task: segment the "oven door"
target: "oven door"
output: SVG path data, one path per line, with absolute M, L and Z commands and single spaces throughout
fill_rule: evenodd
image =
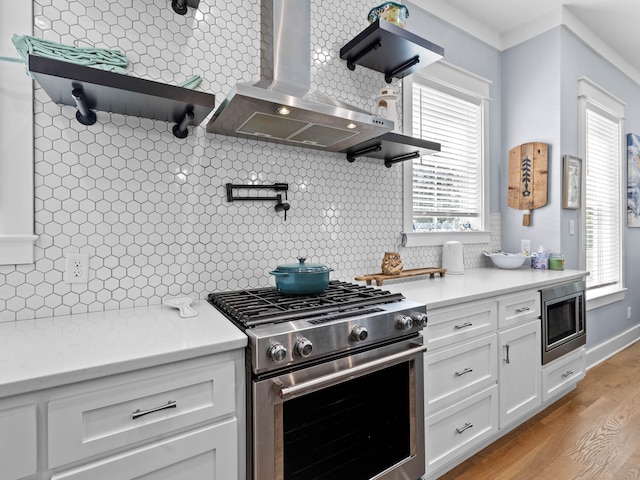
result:
M 251 458 L 254 480 L 321 480 L 338 479 L 361 480 L 418 480 L 425 472 L 423 382 L 423 352 L 427 349 L 422 344 L 422 337 L 416 337 L 273 377 L 252 382 L 253 433 Z

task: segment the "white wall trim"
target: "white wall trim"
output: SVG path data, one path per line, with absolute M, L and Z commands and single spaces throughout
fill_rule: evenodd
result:
M 586 351 L 586 361 L 587 369 L 590 369 L 621 351 L 639 340 L 640 340 L 640 325 L 637 325 L 624 332 Z
M 34 245 L 38 237 L 35 235 L 0 235 L 0 265 L 26 264 L 30 264 L 34 262 Z
M 414 4 L 440 19 L 478 39 L 499 51 L 503 51 L 529 40 L 558 26 L 564 26 L 584 42 L 599 55 L 620 70 L 640 86 L 640 73 L 574 15 L 567 6 L 561 6 L 539 17 L 531 19 L 527 24 L 518 26 L 512 30 L 501 34 L 497 32 L 442 0 L 411 0 Z
M 3 63 L 0 78 L 0 126 L 0 152 L 0 237 L 4 237 L 0 243 L 0 265 L 5 265 L 35 263 L 33 244 L 35 240 L 34 231 L 34 123 L 33 114 L 33 81 L 26 75 L 23 63 Z M 0 56 L 15 58 L 19 57 L 11 41 L 12 33 L 29 34 L 33 31 L 33 2 L 0 2 Z

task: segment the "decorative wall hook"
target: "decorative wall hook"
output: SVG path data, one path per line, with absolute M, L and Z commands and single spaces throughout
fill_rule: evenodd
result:
M 227 202 L 240 201 L 276 201 L 275 210 L 278 211 L 284 211 L 284 219 L 286 222 L 287 212 L 290 208 L 290 204 L 282 201 L 282 194 L 278 194 L 275 196 L 233 196 L 233 189 L 268 189 L 285 192 L 285 201 L 287 198 L 288 183 L 276 183 L 272 185 L 256 185 L 252 184 L 248 185 L 243 185 L 227 183 L 226 185 L 227 197 Z

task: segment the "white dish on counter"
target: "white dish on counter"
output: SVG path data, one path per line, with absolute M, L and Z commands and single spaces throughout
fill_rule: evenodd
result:
M 520 268 L 524 263 L 526 259 L 531 258 L 530 254 L 529 256 L 522 253 L 515 253 L 497 252 L 491 253 L 487 252 L 483 252 L 485 256 L 489 257 L 492 261 L 495 266 L 499 268 L 506 269 L 513 269 Z

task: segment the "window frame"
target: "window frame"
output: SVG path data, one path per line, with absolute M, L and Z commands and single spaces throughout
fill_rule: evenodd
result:
M 599 110 L 618 120 L 619 154 L 619 163 L 618 176 L 619 186 L 617 194 L 618 198 L 619 217 L 618 232 L 620 254 L 618 262 L 619 283 L 611 287 L 586 291 L 587 310 L 593 309 L 625 299 L 625 270 L 624 262 L 625 240 L 626 199 L 622 192 L 622 188 L 625 184 L 626 146 L 626 139 L 624 133 L 624 111 L 625 103 L 585 77 L 578 79 L 579 119 L 579 147 L 580 155 L 584 160 L 584 174 L 582 180 L 582 187 L 581 210 L 580 215 L 582 227 L 580 234 L 580 269 L 586 270 L 586 179 L 589 167 L 586 153 L 586 142 L 587 111 L 591 105 L 594 111 Z
M 412 132 L 413 128 L 412 118 L 413 88 L 414 81 L 424 80 L 431 86 L 441 87 L 441 90 L 467 100 L 477 100 L 481 108 L 481 166 L 480 179 L 482 191 L 480 195 L 481 203 L 480 209 L 481 221 L 481 230 L 472 232 L 413 232 L 413 162 L 403 162 L 403 236 L 406 240 L 406 246 L 420 246 L 441 245 L 448 241 L 455 240 L 465 244 L 490 243 L 490 232 L 488 228 L 489 217 L 489 103 L 491 99 L 489 94 L 492 82 L 477 75 L 466 71 L 441 60 L 426 67 L 410 76 L 404 77 L 402 81 L 403 103 L 403 132 Z

